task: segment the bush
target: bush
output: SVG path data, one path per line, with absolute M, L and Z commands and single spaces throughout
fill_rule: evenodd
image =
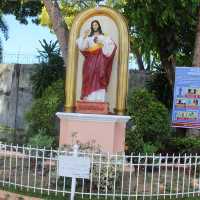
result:
M 142 152 L 144 143 L 143 138 L 143 137 L 137 130 L 136 128 L 135 130 L 135 126 L 128 128 L 126 132 L 126 144 L 128 145 L 128 149 L 127 153 L 129 154 L 133 152 L 136 154 L 139 154 L 137 153 Z
M 167 145 L 167 147 L 169 150 L 169 151 L 178 153 L 183 154 L 197 154 L 195 153 L 199 154 L 200 152 L 200 138 L 186 137 L 177 137 L 169 139 L 169 141 Z
M 169 83 L 166 72 L 161 66 L 159 66 L 156 71 L 152 71 L 150 77 L 146 82 L 146 86 L 149 92 L 154 93 L 156 98 L 161 102 L 170 110 L 172 106 L 173 99 L 172 94 L 173 94 L 172 87 Z
M 56 118 L 55 113 L 59 110 L 60 110 L 64 103 L 64 81 L 62 80 L 58 80 L 46 89 L 43 94 L 41 98 L 36 99 L 33 103 L 31 108 L 29 112 L 26 113 L 26 119 L 28 123 L 27 133 L 28 137 L 37 135 L 40 131 L 41 130 L 43 130 L 43 135 L 54 136 L 55 138 L 56 132 Z
M 35 135 L 34 136 L 29 138 L 29 140 L 28 144 L 32 146 L 32 147 L 43 148 L 45 147 L 46 148 L 50 149 L 53 144 L 54 140 L 54 138 L 45 134 L 43 134 L 42 130 L 39 130 L 39 133 Z
M 153 144 L 149 142 L 148 143 L 144 143 L 143 148 L 143 152 L 148 155 L 152 155 L 152 154 L 157 152 L 159 148 L 159 144 Z
M 134 91 L 130 93 L 128 100 L 128 113 L 131 117 L 134 126 L 128 129 L 126 141 L 129 147 L 130 151 L 136 151 L 141 150 L 141 145 L 143 150 L 144 150 L 143 146 L 145 142 L 146 143 L 152 143 L 150 144 L 159 147 L 165 143 L 166 138 L 169 136 L 171 130 L 170 127 L 170 119 L 168 111 L 166 107 L 155 98 L 153 94 L 144 89 L 134 90 Z
M 42 59 L 42 63 L 38 65 L 35 71 L 31 77 L 33 89 L 33 94 L 36 99 L 34 100 L 31 108 L 29 112 L 27 112 L 25 117 L 28 123 L 27 133 L 28 141 L 34 145 L 44 145 L 46 146 L 53 143 L 51 137 L 55 138 L 56 134 L 56 130 L 57 126 L 56 125 L 55 114 L 60 108 L 64 103 L 64 79 L 65 75 L 64 71 L 65 71 L 63 59 L 60 55 L 60 50 L 58 46 L 58 41 L 54 42 L 50 41 L 49 45 L 44 39 L 42 42 L 40 41 L 41 47 L 42 45 L 43 50 L 38 50 L 39 55 L 38 57 Z M 40 137 L 42 139 L 48 139 L 44 143 L 40 141 Z

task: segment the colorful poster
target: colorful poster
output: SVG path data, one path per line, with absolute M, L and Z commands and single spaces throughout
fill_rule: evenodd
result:
M 193 128 L 200 129 L 200 68 L 196 67 L 176 67 L 175 76 L 174 94 L 173 103 L 172 122 L 172 127 Z

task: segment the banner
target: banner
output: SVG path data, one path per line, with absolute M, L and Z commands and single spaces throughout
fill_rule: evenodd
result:
M 200 68 L 196 67 L 176 67 L 175 74 L 174 96 L 173 101 L 172 122 L 172 126 L 174 127 L 189 128 L 194 128 L 199 129 L 200 127 Z

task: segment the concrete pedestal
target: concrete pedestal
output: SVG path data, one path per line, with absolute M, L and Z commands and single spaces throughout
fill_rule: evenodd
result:
M 60 112 L 55 114 L 60 118 L 60 134 L 59 145 L 61 146 L 66 144 L 71 146 L 73 139 L 73 134 L 76 133 L 76 138 L 79 142 L 83 144 L 94 141 L 96 145 L 100 145 L 102 151 L 105 152 L 115 153 L 120 152 L 124 152 L 125 140 L 125 134 L 126 122 L 131 118 L 128 116 L 109 115 L 95 114 L 91 114 L 69 113 Z

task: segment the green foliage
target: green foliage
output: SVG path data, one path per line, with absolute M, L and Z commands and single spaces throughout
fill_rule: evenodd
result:
M 6 40 L 8 39 L 8 27 L 4 20 L 1 11 L 0 14 L 0 30 Z M 2 59 L 3 50 L 1 38 L 0 39 L 0 61 L 1 63 Z
M 159 69 L 159 68 L 155 71 L 153 71 L 150 73 L 150 77 L 146 82 L 146 86 L 148 90 L 150 93 L 154 93 L 155 97 L 161 102 L 169 109 L 167 110 L 171 110 L 172 106 L 172 88 L 169 84 L 165 70 L 162 68 Z
M 13 1 L 3 0 L 1 0 L 0 3 L 0 9 L 3 14 L 11 14 L 15 16 L 17 20 L 24 24 L 28 24 L 28 20 L 27 19 L 28 17 L 32 17 L 32 21 L 38 22 L 37 21 L 38 13 L 40 13 L 42 8 L 42 1 L 38 1 L 20 0 L 16 0 L 13 4 Z
M 45 39 L 41 42 L 40 40 L 41 47 L 42 45 L 42 50 L 38 50 L 39 56 L 43 61 L 42 63 L 36 66 L 36 69 L 31 78 L 33 87 L 33 92 L 35 99 L 29 112 L 27 112 L 26 117 L 28 124 L 27 132 L 29 144 L 36 145 L 40 147 L 44 146 L 49 147 L 54 143 L 55 144 L 56 140 L 57 124 L 56 126 L 55 114 L 61 107 L 64 103 L 64 69 L 65 71 L 63 59 L 60 55 L 60 50 L 58 47 L 58 42 L 52 42 L 52 41 L 48 44 Z
M 143 152 L 143 146 L 144 144 L 143 137 L 139 132 L 136 128 L 135 130 L 135 126 L 127 128 L 126 132 L 126 136 L 125 141 L 126 139 L 126 144 L 128 145 L 128 149 L 127 153 L 129 154 L 133 152 L 133 153 L 137 155 L 138 153 Z
M 149 103 L 154 101 L 155 99 L 153 95 L 153 94 L 147 92 L 147 90 L 143 89 L 136 89 L 132 91 L 130 91 L 128 98 L 128 113 L 133 117 L 135 116 L 135 112 L 143 111 L 144 112 L 149 104 Z
M 28 123 L 28 128 L 27 132 L 29 137 L 32 136 L 37 135 L 42 129 L 43 135 L 55 136 L 56 134 L 56 127 L 55 114 L 61 107 L 64 103 L 64 81 L 62 80 L 58 80 L 51 85 L 47 87 L 43 93 L 41 98 L 36 99 L 33 103 L 29 112 L 26 113 L 26 119 Z
M 59 79 L 63 79 L 64 81 L 65 70 L 64 66 L 64 62 L 61 56 L 60 55 L 60 50 L 57 45 L 59 43 L 50 41 L 49 45 L 44 39 L 42 43 L 40 40 L 41 47 L 42 45 L 43 50 L 38 50 L 39 54 L 39 56 L 43 61 L 42 63 L 36 66 L 36 69 L 31 78 L 32 83 L 33 87 L 33 93 L 35 98 L 41 97 L 45 89 L 54 82 L 58 80 Z
M 128 129 L 126 141 L 130 150 L 128 151 L 134 151 L 134 152 L 139 150 L 143 147 L 144 143 L 151 143 L 151 145 L 160 146 L 165 143 L 165 140 L 168 136 L 170 132 L 170 122 L 168 110 L 166 109 L 164 105 L 157 100 L 156 99 L 153 94 L 149 93 L 144 89 L 139 89 L 131 92 L 128 99 L 128 113 L 131 117 L 134 126 Z M 138 144 L 135 146 L 138 148 L 135 148 L 134 144 Z
M 84 7 L 87 5 L 82 5 L 81 2 L 81 1 L 76 2 L 74 1 L 69 1 L 61 0 L 61 10 L 62 14 L 64 17 L 65 22 L 70 30 L 70 27 L 71 29 L 72 23 L 74 18 L 83 7 L 84 6 Z
M 163 1 L 157 0 L 153 1 L 145 0 L 128 0 L 124 7 L 124 11 L 123 14 L 127 17 L 129 25 L 130 33 L 134 39 L 134 44 L 135 48 L 139 48 L 146 62 L 159 55 L 160 59 L 170 59 L 170 57 L 177 54 L 179 59 L 177 61 L 179 65 L 183 65 L 183 58 L 189 63 L 191 64 L 191 56 L 193 49 L 194 42 L 196 29 L 197 15 L 197 11 L 199 0 L 189 1 L 173 0 L 175 1 Z
M 60 4 L 59 4 L 61 12 L 62 15 L 64 20 L 67 25 L 67 26 L 70 30 L 73 21 L 75 17 L 78 13 L 84 9 L 90 8 L 92 7 L 96 7 L 97 4 L 102 3 L 107 6 L 114 8 L 118 10 L 123 10 L 123 6 L 126 4 L 126 0 L 114 0 L 116 1 L 110 0 L 105 1 L 101 0 L 96 0 L 78 1 L 72 1 L 60 0 Z M 48 26 L 51 30 L 52 26 L 52 23 L 46 10 L 44 6 L 42 9 L 42 11 L 39 17 L 40 24 L 44 26 Z
M 0 29 L 3 34 L 5 39 L 7 40 L 8 38 L 8 27 L 6 23 L 3 18 L 2 14 L 0 12 Z
M 37 17 L 38 19 L 38 13 L 42 12 L 41 11 L 42 5 L 42 1 L 38 1 L 20 0 L 16 0 L 13 4 L 13 1 L 5 0 L 1 0 L 0 3 L 0 29 L 4 36 L 7 41 L 8 37 L 8 27 L 3 19 L 3 15 L 5 15 L 9 14 L 14 15 L 19 22 L 24 24 L 28 24 L 28 22 L 27 18 L 31 16 L 32 22 L 38 23 Z M 2 48 L 1 39 L 0 42 L 0 61 L 2 61 Z
M 153 144 L 149 142 L 148 143 L 144 143 L 143 148 L 143 152 L 148 155 L 152 155 L 152 154 L 157 152 L 159 149 L 159 145 Z
M 154 0 L 155 1 L 147 0 L 127 0 L 127 3 L 125 4 L 123 13 L 128 20 L 131 48 L 132 52 L 139 51 L 142 56 L 144 62 L 146 63 L 148 70 L 157 70 L 152 74 L 152 78 L 149 84 L 149 91 L 155 93 L 157 99 L 164 103 L 169 110 L 171 108 L 172 100 L 172 88 L 174 77 L 174 65 L 181 66 L 192 66 L 192 60 L 196 30 L 198 11 L 200 0 L 189 1 L 179 0 L 168 1 Z
M 50 59 L 55 56 L 59 56 L 60 54 L 60 48 L 58 46 L 58 41 L 52 42 L 54 41 L 50 41 L 48 45 L 47 41 L 44 39 L 41 41 L 39 41 L 41 46 L 44 49 L 42 50 L 38 50 L 39 56 L 37 56 L 43 60 L 47 60 Z
M 99 169 L 99 164 L 94 164 L 93 167 L 92 176 L 93 174 L 93 185 L 94 189 L 97 189 L 99 186 L 100 191 L 104 192 L 109 191 L 113 191 L 115 181 L 118 182 L 120 182 L 122 167 L 122 166 L 116 164 L 116 158 L 109 158 L 102 157 L 101 162 L 106 163 L 109 163 L 109 167 L 108 168 L 107 164 L 103 164 L 101 165 L 101 169 Z M 98 163 L 99 161 L 99 156 L 95 161 L 94 159 L 94 163 Z M 119 160 L 118 158 L 118 163 L 123 162 L 123 160 L 121 159 Z M 99 182 L 99 174 L 101 174 L 101 178 Z
M 71 1 L 61 0 L 59 5 L 61 12 L 62 15 L 65 23 L 66 23 L 68 28 L 70 29 L 71 26 L 74 18 L 78 12 L 85 8 L 89 7 L 87 6 L 95 5 L 94 1 L 89 2 L 83 1 Z M 40 24 L 44 26 L 48 26 L 51 30 L 52 28 L 52 22 L 47 11 L 45 7 L 44 8 L 43 6 L 42 11 L 39 17 Z
M 177 138 L 172 138 L 168 141 L 167 148 L 172 152 L 176 152 L 182 154 L 186 154 L 184 153 L 191 154 L 199 154 L 200 152 L 200 138 L 188 137 L 175 137 Z
M 42 148 L 46 147 L 46 148 L 50 149 L 55 141 L 56 140 L 52 137 L 47 135 L 45 130 L 43 133 L 43 130 L 40 129 L 38 134 L 35 135 L 29 138 L 29 140 L 28 144 L 32 146 L 33 147 Z

